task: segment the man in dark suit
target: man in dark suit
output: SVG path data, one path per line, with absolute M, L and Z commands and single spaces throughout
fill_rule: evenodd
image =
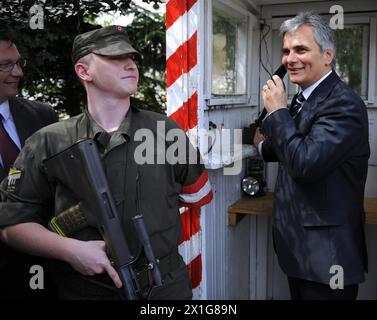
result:
M 6 27 L 0 27 L 0 120 L 1 140 L 0 153 L 0 179 L 3 180 L 7 175 L 10 167 L 19 150 L 24 144 L 26 139 L 39 129 L 58 120 L 56 112 L 50 107 L 43 103 L 27 100 L 15 97 L 18 93 L 19 87 L 19 83 L 23 75 L 21 57 L 13 40 L 12 31 Z M 46 290 L 32 290 L 29 285 L 29 281 L 32 276 L 29 271 L 31 266 L 41 264 L 41 260 L 24 254 L 19 253 L 0 242 L 0 299 L 31 299 L 41 297 L 45 297 L 51 293 L 47 287 Z M 48 282 L 44 286 L 51 286 Z
M 282 80 L 276 75 L 263 86 L 262 97 L 268 113 L 261 126 L 261 133 L 257 132 L 253 140 L 266 161 L 279 161 L 279 167 L 275 190 L 273 221 L 273 233 L 274 245 L 281 268 L 287 274 L 292 299 L 357 299 L 358 284 L 364 281 L 364 273 L 367 268 L 367 256 L 364 232 L 365 215 L 363 206 L 364 190 L 370 152 L 368 138 L 368 122 L 365 104 L 337 75 L 333 69 L 335 50 L 333 32 L 329 26 L 320 16 L 310 13 L 301 13 L 297 16 L 284 22 L 280 29 L 283 36 L 283 51 L 282 62 L 286 67 L 291 81 L 300 86 L 300 93 L 294 97 L 291 106 L 287 108 L 287 99 Z

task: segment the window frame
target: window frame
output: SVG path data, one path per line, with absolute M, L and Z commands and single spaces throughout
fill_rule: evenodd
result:
M 376 17 L 360 16 L 352 16 L 350 17 L 345 14 L 344 21 L 346 25 L 350 25 L 365 24 L 369 25 L 369 39 L 368 46 L 369 44 L 368 57 L 367 56 L 368 61 L 367 70 L 368 74 L 362 76 L 366 76 L 367 80 L 366 86 L 367 88 L 367 98 L 363 100 L 368 106 L 374 104 L 377 100 L 375 94 L 375 88 L 376 66 L 376 38 L 373 42 L 373 30 L 376 30 Z
M 230 5 L 224 0 L 207 0 L 206 21 L 206 27 L 207 33 L 206 38 L 206 42 L 211 44 L 205 48 L 205 59 L 207 62 L 205 65 L 205 86 L 204 91 L 205 109 L 207 110 L 212 107 L 223 106 L 232 107 L 236 105 L 239 106 L 250 106 L 252 101 L 251 94 L 251 74 L 250 70 L 253 35 L 253 26 L 257 19 L 252 13 L 248 12 L 243 8 L 235 4 Z M 246 18 L 246 40 L 245 49 L 246 61 L 244 71 L 246 75 L 245 94 L 225 95 L 212 95 L 212 74 L 213 52 L 212 44 L 213 38 L 213 9 L 216 2 L 220 5 L 228 8 L 236 14 L 241 15 Z

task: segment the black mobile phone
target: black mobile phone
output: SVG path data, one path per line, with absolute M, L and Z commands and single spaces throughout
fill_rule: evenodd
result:
M 267 113 L 266 109 L 264 108 L 257 119 L 256 119 L 254 123 L 251 124 L 249 128 L 244 128 L 243 131 L 243 143 L 252 144 L 253 144 L 253 139 L 257 128 L 260 127 L 262 121 L 266 115 Z M 286 68 L 282 63 L 277 70 L 273 73 L 273 75 L 277 75 L 282 79 L 283 79 L 287 72 Z
M 278 76 L 282 79 L 283 79 L 287 72 L 286 68 L 285 68 L 284 64 L 281 64 L 277 70 L 272 74 Z M 255 122 L 256 125 L 257 123 L 257 127 L 259 127 L 262 121 L 266 115 L 267 113 L 266 109 L 264 108 L 258 118 Z
M 273 73 L 273 75 L 277 75 L 282 79 L 283 79 L 287 72 L 286 68 L 285 67 L 283 63 L 282 65 L 280 65 L 278 69 Z

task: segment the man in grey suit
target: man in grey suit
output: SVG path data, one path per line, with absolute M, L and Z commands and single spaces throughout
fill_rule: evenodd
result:
M 364 281 L 364 273 L 367 268 L 367 256 L 364 231 L 365 215 L 363 205 L 364 191 L 370 152 L 368 138 L 368 122 L 365 104 L 333 71 L 335 52 L 333 31 L 320 16 L 310 13 L 300 13 L 299 15 L 284 22 L 280 29 L 283 36 L 283 51 L 282 62 L 287 69 L 291 81 L 300 86 L 300 92 L 293 99 L 291 106 L 287 109 L 287 99 L 282 80 L 276 75 L 263 86 L 262 95 L 267 114 L 261 126 L 262 135 L 258 130 L 254 138 L 254 143 L 266 161 L 279 161 L 279 167 L 275 190 L 273 218 L 273 233 L 274 245 L 281 268 L 287 274 L 292 299 L 304 300 L 309 299 L 357 299 L 358 284 Z
M 58 117 L 55 111 L 49 106 L 43 103 L 31 101 L 16 97 L 18 93 L 20 80 L 23 76 L 22 63 L 21 57 L 13 40 L 13 33 L 8 27 L 0 27 L 0 34 L 0 132 L 1 136 L 0 155 L 0 180 L 4 179 L 7 175 L 12 163 L 19 150 L 24 144 L 25 140 L 35 132 L 41 128 L 57 121 Z M 30 266 L 42 263 L 39 259 L 19 253 L 0 242 L 0 299 L 30 299 L 41 296 L 45 297 L 47 289 L 41 292 L 37 291 L 32 291 L 29 285 L 29 281 L 32 275 L 29 272 Z

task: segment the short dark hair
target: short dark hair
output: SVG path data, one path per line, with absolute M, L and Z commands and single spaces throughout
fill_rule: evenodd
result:
M 13 29 L 7 25 L 0 25 L 0 41 L 7 41 L 11 43 L 12 44 L 14 43 L 15 35 Z

